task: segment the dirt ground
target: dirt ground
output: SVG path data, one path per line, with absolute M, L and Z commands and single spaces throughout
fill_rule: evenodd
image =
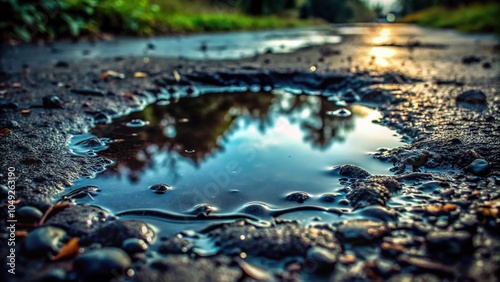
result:
M 445 31 L 428 31 L 413 27 L 382 26 L 372 27 L 357 35 L 347 35 L 341 44 L 306 48 L 290 54 L 267 54 L 235 61 L 194 61 L 148 57 L 128 57 L 28 65 L 0 73 L 0 149 L 3 153 L 0 165 L 2 218 L 8 219 L 10 206 L 15 205 L 15 233 L 6 219 L 1 221 L 2 244 L 0 248 L 2 281 L 87 281 L 91 279 L 149 281 L 497 281 L 500 275 L 500 137 L 500 80 L 499 41 L 491 38 L 456 34 Z M 395 177 L 365 175 L 356 167 L 345 170 L 347 197 L 352 205 L 361 209 L 368 218 L 318 226 L 302 226 L 295 222 L 274 220 L 265 226 L 242 220 L 216 226 L 201 233 L 213 240 L 221 250 L 215 255 L 205 257 L 197 253 L 186 234 L 169 238 L 156 233 L 141 220 L 124 220 L 98 207 L 65 202 L 53 205 L 67 187 L 79 178 L 105 170 L 112 162 L 102 157 L 84 157 L 71 154 L 67 148 L 70 135 L 86 132 L 100 119 L 113 118 L 143 108 L 157 99 L 157 94 L 178 83 L 198 88 L 205 85 L 226 86 L 234 85 L 283 87 L 288 86 L 325 92 L 350 88 L 357 94 L 356 102 L 376 107 L 383 115 L 379 123 L 396 130 L 406 138 L 408 145 L 378 153 L 376 157 L 394 164 Z M 396 193 L 423 200 L 420 206 L 389 208 L 384 204 Z M 394 34 L 389 42 L 377 43 L 384 27 Z M 126 79 L 102 76 L 108 69 L 124 74 Z M 157 250 L 145 250 L 154 239 L 161 242 Z M 79 250 L 67 242 L 74 237 L 78 238 Z M 68 246 L 63 258 L 55 257 L 64 245 Z M 13 253 L 15 257 L 15 275 L 10 274 Z M 9 190 L 15 186 L 15 197 Z

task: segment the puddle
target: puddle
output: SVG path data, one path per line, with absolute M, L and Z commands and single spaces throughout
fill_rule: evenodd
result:
M 94 200 L 87 197 L 76 200 L 101 206 L 126 217 L 144 216 L 143 220 L 154 219 L 155 224 L 165 222 L 163 229 L 177 232 L 183 229 L 198 229 L 205 224 L 240 218 L 268 220 L 273 216 L 291 219 L 295 217 L 308 223 L 318 217 L 331 221 L 339 217 L 336 211 L 341 209 L 349 212 L 349 207 L 338 202 L 345 197 L 340 190 L 339 178 L 331 172 L 333 166 L 345 164 L 356 164 L 375 174 L 390 174 L 390 164 L 373 159 L 370 154 L 385 146 L 391 148 L 401 145 L 400 137 L 391 130 L 372 122 L 381 116 L 375 110 L 358 105 L 343 108 L 320 96 L 294 95 L 280 91 L 272 93 L 221 93 L 182 98 L 149 106 L 143 110 L 115 120 L 111 124 L 99 125 L 82 139 L 93 140 L 89 149 L 116 161 L 113 165 L 93 179 L 80 179 L 73 187 L 92 185 L 100 188 L 100 192 L 93 196 Z M 309 198 L 302 203 L 285 199 L 289 194 L 298 191 L 309 194 Z M 148 188 L 155 184 L 166 184 L 171 187 L 159 193 Z M 82 136 L 77 136 L 72 143 L 81 154 L 87 154 L 81 149 Z M 337 193 L 341 195 L 328 202 L 320 198 L 323 193 Z M 95 141 L 101 140 L 105 145 Z
M 143 39 L 134 37 L 118 37 L 108 41 L 74 43 L 70 42 L 58 42 L 41 46 L 33 44 L 24 44 L 16 46 L 0 45 L 4 49 L 5 55 L 0 62 L 4 64 L 4 68 L 17 68 L 23 63 L 37 64 L 50 63 L 61 60 L 66 61 L 105 58 L 120 56 L 148 56 L 204 60 L 239 59 L 269 52 L 278 53 L 289 53 L 305 47 L 329 44 L 339 44 L 342 40 L 333 27 L 328 25 L 315 27 L 272 30 L 249 31 L 218 33 L 206 33 L 202 34 L 157 36 Z

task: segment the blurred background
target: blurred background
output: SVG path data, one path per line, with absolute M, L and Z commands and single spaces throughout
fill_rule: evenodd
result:
M 483 0 L 259 0 L 139 0 L 135 1 L 119 0 L 41 0 L 37 1 L 19 0 L 0 0 L 0 10 L 2 14 L 0 21 L 0 29 L 3 40 L 12 43 L 25 41 L 46 40 L 83 36 L 100 37 L 107 34 L 121 34 L 147 36 L 159 34 L 171 34 L 268 29 L 307 26 L 331 23 L 388 22 L 416 23 L 427 26 L 443 28 L 453 28 L 468 32 L 491 32 L 500 33 L 500 24 L 496 17 L 500 14 L 499 1 Z

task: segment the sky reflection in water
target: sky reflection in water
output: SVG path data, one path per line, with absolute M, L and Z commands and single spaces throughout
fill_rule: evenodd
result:
M 99 153 L 117 162 L 94 179 L 79 180 L 75 186 L 96 185 L 102 189 L 93 202 L 89 199 L 82 200 L 119 212 L 128 209 L 153 208 L 182 213 L 201 203 L 207 203 L 218 208 L 220 213 L 235 212 L 245 204 L 254 201 L 264 202 L 273 208 L 293 207 L 300 204 L 284 200 L 287 194 L 294 191 L 305 191 L 313 196 L 305 204 L 326 206 L 317 199 L 322 193 L 333 192 L 340 187 L 337 177 L 329 173 L 331 166 L 349 163 L 359 165 L 373 173 L 388 174 L 390 165 L 373 159 L 369 154 L 381 147 L 394 147 L 400 144 L 393 131 L 371 122 L 380 116 L 376 111 L 360 106 L 348 107 L 353 116 L 343 118 L 332 116 L 329 112 L 339 109 L 334 103 L 318 96 L 260 93 L 236 93 L 230 94 L 209 94 L 194 98 L 183 98 L 166 106 L 154 105 L 142 111 L 120 119 L 109 125 L 100 125 L 91 132 L 97 136 L 124 140 L 109 145 L 108 149 Z M 167 183 L 174 189 L 164 194 L 155 194 L 147 187 L 157 183 Z M 143 127 L 126 126 L 132 119 L 141 119 L 150 123 Z

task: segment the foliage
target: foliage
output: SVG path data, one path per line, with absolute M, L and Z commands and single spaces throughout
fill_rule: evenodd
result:
M 71 36 L 75 37 L 84 34 L 97 34 L 103 32 L 110 32 L 116 34 L 150 35 L 154 33 L 171 32 L 191 32 L 275 28 L 311 24 L 311 21 L 300 21 L 295 18 L 280 16 L 261 16 L 284 12 L 296 6 L 296 0 L 262 1 L 263 8 L 257 17 L 241 13 L 241 10 L 251 12 L 247 2 L 253 1 L 217 0 L 137 0 L 133 1 L 121 0 L 40 0 L 39 2 L 22 0 L 0 0 L 0 9 L 4 15 L 0 20 L 0 31 L 3 38 L 15 41 L 29 41 L 35 38 L 47 38 L 52 39 L 58 37 Z
M 352 9 L 348 4 L 348 0 L 310 0 L 307 4 L 309 9 L 312 16 L 321 18 L 329 22 L 338 23 L 342 22 L 346 22 L 352 17 L 354 13 Z
M 96 33 L 100 31 L 108 31 L 117 32 L 126 31 L 138 34 L 148 34 L 152 32 L 151 26 L 154 26 L 159 10 L 158 5 L 151 5 L 148 0 L 127 1 L 123 0 L 44 0 L 39 2 L 16 0 L 0 0 L 0 9 L 5 12 L 0 22 L 3 37 L 19 41 L 28 41 L 35 37 L 46 37 L 53 38 L 60 35 L 78 36 L 82 33 Z
M 500 4 L 492 3 L 490 4 L 482 5 L 462 6 L 456 9 L 449 9 L 441 7 L 432 7 L 407 16 L 399 20 L 400 22 L 413 23 L 417 23 L 426 26 L 442 28 L 455 28 L 462 31 L 469 32 L 491 32 L 500 33 L 500 21 L 498 21 L 498 16 L 500 13 Z
M 242 2 L 242 10 L 247 13 L 253 15 L 269 15 L 280 14 L 287 10 L 296 8 L 297 4 L 295 0 L 275 0 L 271 1 L 261 0 L 248 0 Z
M 402 14 L 405 15 L 413 13 L 427 9 L 431 7 L 445 7 L 451 9 L 455 9 L 461 6 L 464 6 L 491 3 L 496 2 L 493 0 L 398 0 L 400 6 L 402 10 Z

